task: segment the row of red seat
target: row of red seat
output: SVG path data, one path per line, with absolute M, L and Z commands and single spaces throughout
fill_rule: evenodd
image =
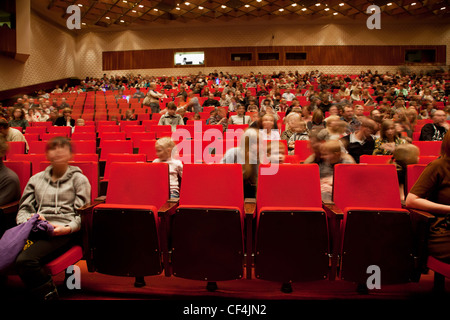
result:
M 51 263 L 54 273 L 81 259 L 86 259 L 89 271 L 118 276 L 141 277 L 162 274 L 189 279 L 213 282 L 252 277 L 252 269 L 258 279 L 287 283 L 338 278 L 365 285 L 369 275 L 367 271 L 369 266 L 381 268 L 381 285 L 418 281 L 414 266 L 417 259 L 423 258 L 415 245 L 417 241 L 413 220 L 420 215 L 401 206 L 396 169 L 394 165 L 335 165 L 334 204 L 322 204 L 318 165 L 280 165 L 276 174 L 264 174 L 265 166 L 260 167 L 256 199 L 249 201 L 244 199 L 241 166 L 232 164 L 213 165 L 191 164 L 185 165 L 180 190 L 180 198 L 169 201 L 169 184 L 167 163 L 130 163 L 116 162 L 111 165 L 106 197 L 80 210 L 83 223 L 83 247 L 73 248 Z M 445 264 L 438 270 L 429 258 L 429 266 L 444 274 L 448 274 L 450 266 Z M 95 179 L 95 175 L 89 175 L 89 180 Z M 407 167 L 415 167 L 423 169 L 424 165 Z

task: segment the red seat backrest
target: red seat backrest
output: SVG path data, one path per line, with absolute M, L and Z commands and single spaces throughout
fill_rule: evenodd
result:
M 125 154 L 109 153 L 106 159 L 104 175 L 104 180 L 110 179 L 109 178 L 110 168 L 112 163 L 117 162 L 146 162 L 146 155 L 144 154 Z
M 14 154 L 10 156 L 9 160 L 14 161 L 27 161 L 31 162 L 31 167 L 32 175 L 36 174 L 36 173 L 40 172 L 40 163 L 44 161 L 47 161 L 46 154 Z
M 127 153 L 132 154 L 133 152 L 133 148 L 132 141 L 130 140 L 104 140 L 106 141 L 101 141 L 101 146 L 100 161 L 106 161 L 108 153 Z
M 140 145 L 138 151 L 141 154 L 145 154 L 147 158 L 147 161 L 152 161 L 157 158 L 155 147 L 156 139 L 152 139 L 154 140 L 142 140 L 140 141 Z
M 74 140 L 76 141 L 72 141 L 72 143 L 73 153 L 92 154 L 96 153 L 97 149 L 96 144 L 96 140 Z
M 415 183 L 422 173 L 425 168 L 426 168 L 427 164 L 414 164 L 412 165 L 408 165 L 407 168 L 406 185 L 407 189 L 406 192 L 409 193 L 409 192 Z
M 262 207 L 280 207 L 288 209 L 294 207 L 312 207 L 321 208 L 322 204 L 319 168 L 317 164 L 280 164 L 275 174 L 268 174 L 271 172 L 267 170 L 267 174 L 262 174 L 262 169 L 269 166 L 260 165 L 256 198 L 258 213 Z
M 238 164 L 184 164 L 183 171 L 183 175 L 180 192 L 180 205 L 191 206 L 216 206 L 237 207 L 241 212 L 242 219 L 244 213 L 243 209 L 244 205 L 242 165 Z
M 152 163 L 114 162 L 111 166 L 110 171 L 110 175 L 105 203 L 110 204 L 114 204 L 153 205 L 159 208 L 168 200 L 169 194 L 169 173 L 168 164 L 164 163 Z M 130 179 L 130 177 L 140 177 L 136 179 Z
M 28 149 L 29 154 L 43 154 L 46 152 L 46 148 L 48 141 L 29 141 L 28 143 L 29 147 L 29 151 Z
M 393 208 L 400 209 L 401 205 L 399 185 L 396 168 L 394 164 L 337 164 L 334 168 L 334 174 L 333 197 L 337 206 L 343 210 L 347 207 L 362 207 L 385 208 Z
M 360 158 L 360 163 L 363 164 L 385 164 L 393 157 L 390 155 L 361 155 Z
M 8 159 L 8 156 L 11 154 L 25 154 L 25 151 L 26 145 L 24 141 L 10 141 L 8 142 L 9 148 L 6 154 L 6 159 Z
M 413 141 L 412 144 L 417 146 L 420 150 L 420 156 L 439 156 L 441 151 L 441 149 L 442 141 Z
M 88 178 L 91 186 L 91 197 L 90 201 L 92 201 L 98 197 L 98 177 L 99 173 L 98 168 L 98 161 L 70 161 L 68 165 L 79 167 L 84 175 Z M 46 170 L 45 169 L 51 163 L 47 161 L 43 161 L 40 165 L 40 171 Z
M 5 165 L 7 167 L 16 173 L 18 177 L 20 182 L 21 191 L 22 193 L 27 184 L 31 176 L 31 162 L 29 161 L 18 161 L 8 160 L 3 162 Z
M 300 159 L 300 161 L 304 161 L 307 158 L 313 153 L 310 147 L 310 142 L 307 140 L 297 140 L 295 141 L 294 150 L 294 154 L 298 156 Z

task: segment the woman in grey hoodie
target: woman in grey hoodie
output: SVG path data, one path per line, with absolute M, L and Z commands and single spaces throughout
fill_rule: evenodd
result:
M 57 297 L 57 292 L 50 275 L 45 272 L 45 264 L 60 255 L 80 239 L 76 236 L 81 227 L 81 218 L 75 211 L 90 201 L 91 187 L 89 181 L 79 168 L 68 164 L 72 156 L 71 142 L 66 138 L 58 137 L 49 141 L 46 150 L 47 159 L 52 163 L 43 171 L 31 177 L 22 195 L 16 220 L 17 224 L 25 223 L 33 214 L 39 214 L 39 219 L 48 221 L 54 228 L 52 236 L 38 239 L 31 239 L 32 245 L 20 253 L 16 260 L 16 270 L 26 286 L 36 298 L 47 299 Z

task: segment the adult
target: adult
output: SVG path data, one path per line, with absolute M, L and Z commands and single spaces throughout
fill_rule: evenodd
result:
M 75 119 L 72 118 L 72 111 L 70 108 L 66 108 L 63 110 L 63 114 L 62 116 L 57 118 L 55 122 L 55 126 L 69 126 L 74 127 L 75 125 Z
M 161 97 L 162 99 L 162 94 L 156 91 L 156 84 L 155 82 L 151 82 L 149 88 L 149 89 L 145 98 L 143 104 L 150 107 L 151 111 L 151 113 L 158 113 L 160 112 L 160 108 L 159 104 Z
M 11 128 L 9 124 L 6 120 L 2 119 L 0 119 L 0 134 L 2 134 L 8 142 L 21 141 L 25 142 L 27 152 L 29 148 L 28 143 L 24 135 L 18 130 L 14 128 Z
M 398 145 L 405 144 L 406 140 L 400 137 L 399 133 L 395 130 L 395 121 L 387 119 L 382 122 L 380 132 L 380 137 L 375 140 L 375 147 L 373 153 L 375 155 L 392 155 Z
M 343 106 L 343 110 L 341 120 L 347 122 L 348 128 L 347 133 L 353 133 L 358 130 L 361 124 L 360 120 L 358 120 L 354 114 L 354 110 L 353 106 L 349 105 Z
M 230 116 L 228 124 L 249 124 L 251 120 L 250 116 L 246 115 L 245 114 L 245 106 L 243 105 L 237 105 L 236 111 L 236 115 L 234 115 Z
M 419 139 L 421 141 L 441 141 L 447 132 L 450 126 L 446 119 L 446 113 L 442 110 L 436 110 L 432 117 L 433 123 L 427 123 L 422 127 L 421 132 Z
M 29 126 L 29 122 L 25 119 L 25 113 L 23 109 L 19 107 L 15 107 L 12 113 L 12 118 L 9 122 L 10 127 L 20 127 L 22 128 L 22 132 L 24 132 L 27 127 Z
M 406 206 L 409 208 L 414 208 L 426 211 L 436 215 L 437 219 L 431 226 L 429 231 L 428 248 L 428 253 L 432 256 L 446 263 L 450 263 L 450 226 L 449 222 L 450 202 L 450 134 L 448 131 L 442 140 L 441 151 L 441 157 L 435 160 L 428 165 L 409 192 L 406 199 Z
M 256 198 L 256 189 L 260 159 L 259 150 L 259 137 L 258 130 L 249 127 L 244 133 L 241 138 L 239 146 L 229 149 L 225 154 L 220 163 L 238 163 L 242 165 L 243 176 L 244 194 L 245 198 Z
M 359 130 L 343 137 L 340 140 L 344 149 L 352 156 L 356 163 L 360 163 L 360 156 L 365 154 L 372 155 L 375 147 L 375 143 L 372 135 L 376 129 L 376 125 L 375 121 L 366 118 L 362 120 Z

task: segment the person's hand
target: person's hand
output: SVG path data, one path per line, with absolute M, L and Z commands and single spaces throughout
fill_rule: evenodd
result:
M 61 236 L 69 234 L 71 232 L 71 228 L 68 226 L 64 226 L 53 224 L 51 225 L 54 227 L 53 234 L 55 236 Z
M 46 219 L 41 215 L 37 214 L 38 216 L 38 220 L 40 220 L 45 221 Z M 27 217 L 27 222 L 32 217 L 36 214 L 32 214 L 28 219 Z
M 444 121 L 442 125 L 442 127 L 443 127 L 448 130 L 450 129 L 450 124 L 446 121 Z

